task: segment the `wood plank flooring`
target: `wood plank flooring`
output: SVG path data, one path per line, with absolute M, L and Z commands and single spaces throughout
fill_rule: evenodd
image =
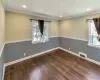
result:
M 5 76 L 4 80 L 100 80 L 100 66 L 97 65 L 87 61 L 75 56 L 61 50 L 54 50 L 56 51 L 52 51 L 47 54 L 42 55 L 37 57 L 26 60 L 7 67 L 6 69 Z

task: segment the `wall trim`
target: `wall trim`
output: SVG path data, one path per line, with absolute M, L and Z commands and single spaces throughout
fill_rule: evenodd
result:
M 100 49 L 100 46 L 99 46 L 88 44 L 89 47 Z
M 14 43 L 27 41 L 31 41 L 33 39 L 24 39 L 26 40 L 21 40 L 9 41 L 5 42 L 5 44 Z
M 2 80 L 4 80 L 5 69 L 6 67 L 14 64 L 28 59 L 33 58 L 37 56 L 39 56 L 43 54 L 45 54 L 51 51 L 58 49 L 60 49 L 69 53 L 70 54 L 74 55 L 81 58 L 93 63 L 97 64 L 95 65 L 100 65 L 100 62 L 94 60 L 87 57 L 88 58 L 83 58 L 79 56 L 80 55 L 76 53 L 66 49 L 59 47 L 55 47 L 57 48 L 54 48 L 41 52 L 27 57 L 23 58 L 10 62 L 4 64 L 3 71 L 3 75 Z
M 100 62 L 97 61 L 92 59 L 88 58 L 88 55 L 87 58 L 83 58 L 79 56 L 80 55 L 76 53 L 66 49 L 60 47 L 59 49 L 60 49 L 73 55 L 77 56 L 90 62 L 94 63 L 98 65 L 100 65 Z
M 59 20 L 59 17 L 56 16 L 47 15 L 47 14 L 41 14 L 42 13 L 34 12 L 34 11 L 33 12 L 28 12 L 28 13 L 27 12 L 24 12 L 19 10 L 11 9 L 5 7 L 5 10 L 9 12 L 14 12 L 14 13 L 25 14 L 25 15 L 29 15 L 37 18 L 36 18 L 33 19 L 43 19 L 44 18 L 44 20 L 47 19 L 48 21 L 51 21 L 51 20 Z M 37 16 L 37 17 L 36 17 Z
M 2 48 L 1 49 L 0 54 L 0 58 L 2 54 L 5 46 L 5 43 L 4 43 Z
M 88 42 L 89 41 L 84 39 L 71 37 L 63 36 L 51 36 L 48 38 L 54 38 L 59 37 L 71 39 L 77 40 L 86 41 Z M 31 41 L 33 39 L 24 39 L 26 40 L 21 40 L 9 41 L 5 42 L 5 44 L 14 43 L 27 41 Z
M 60 36 L 60 37 L 65 38 L 77 40 L 83 41 L 87 41 L 88 43 L 88 40 L 79 38 L 71 37 L 64 36 Z
M 70 39 L 83 41 L 88 42 L 88 40 L 83 39 L 75 38 L 64 36 L 60 36 L 61 38 L 65 38 Z M 87 44 L 87 46 L 98 49 L 100 49 L 100 46 L 98 46 Z
M 16 60 L 11 62 L 5 63 L 5 67 L 19 62 L 23 61 L 27 59 L 33 58 L 37 56 L 39 56 L 43 54 L 45 54 L 51 51 L 58 49 L 60 49 L 69 53 L 73 55 L 77 56 L 90 62 L 94 63 L 98 65 L 100 65 L 100 62 L 94 60 L 87 57 L 88 58 L 83 58 L 79 56 L 80 55 L 76 53 L 66 49 L 59 47 L 57 47 L 55 48 L 41 52 L 27 57 Z
M 54 48 L 38 53 L 34 54 L 30 56 L 26 57 L 13 61 L 6 63 L 5 62 L 5 66 L 7 66 L 20 62 L 28 59 L 33 58 L 37 56 L 39 56 L 43 54 L 45 54 L 49 52 L 60 48 L 58 47 Z
M 24 39 L 26 40 L 21 40 L 9 41 L 5 42 L 5 44 L 14 43 L 20 42 L 31 41 L 33 39 Z M 52 37 L 48 37 L 51 38 L 55 38 L 60 36 L 50 36 Z
M 5 73 L 5 69 L 6 67 L 4 63 L 3 69 L 3 73 L 2 80 L 4 80 Z

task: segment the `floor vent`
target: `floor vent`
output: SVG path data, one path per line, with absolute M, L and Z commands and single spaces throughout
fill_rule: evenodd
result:
M 79 56 L 83 58 L 87 58 L 87 54 L 80 52 L 79 51 Z

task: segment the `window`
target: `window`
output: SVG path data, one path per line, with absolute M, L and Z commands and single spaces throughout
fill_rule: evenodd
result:
M 48 41 L 48 25 L 49 23 L 48 22 L 44 22 L 44 26 L 43 35 L 41 38 L 41 33 L 39 27 L 38 21 L 33 20 L 32 23 L 32 43 L 35 43 Z
M 96 29 L 95 24 L 93 20 L 89 20 L 88 22 L 89 28 L 89 45 L 96 46 L 100 46 L 99 36 Z

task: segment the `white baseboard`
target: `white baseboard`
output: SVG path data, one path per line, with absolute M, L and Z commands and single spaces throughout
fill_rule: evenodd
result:
M 79 57 L 79 55 L 78 54 L 66 49 L 60 47 L 60 49 L 64 51 L 74 55 Z
M 3 73 L 2 80 L 4 80 L 5 72 L 5 67 L 6 67 L 4 63 L 3 69 Z
M 7 66 L 20 62 L 25 60 L 28 59 L 35 57 L 40 55 L 45 54 L 49 52 L 60 48 L 58 47 L 48 50 L 38 53 L 35 54 L 30 56 L 19 59 L 11 62 L 5 63 L 5 66 Z
M 94 60 L 87 57 L 88 58 L 83 58 L 79 56 L 80 55 L 76 53 L 66 49 L 59 47 L 57 47 L 55 48 L 41 52 L 27 57 L 20 59 L 7 63 L 4 64 L 3 72 L 3 76 L 2 80 L 4 80 L 5 68 L 7 66 L 20 62 L 25 60 L 28 59 L 38 56 L 43 55 L 41 54 L 45 54 L 51 51 L 58 49 L 60 49 L 74 55 L 86 60 L 96 64 L 99 65 L 100 65 L 100 62 Z
M 30 56 L 19 59 L 8 63 L 5 63 L 5 67 L 11 65 L 25 60 L 28 59 L 38 56 L 40 56 L 41 55 L 49 52 L 57 49 L 60 49 L 74 55 L 86 60 L 87 60 L 98 65 L 100 65 L 100 62 L 94 60 L 87 57 L 88 58 L 83 58 L 79 56 L 80 55 L 76 53 L 66 49 L 59 47 L 57 47 L 55 48 L 41 52 Z
M 79 57 L 86 60 L 96 64 L 99 65 L 100 65 L 100 62 L 96 61 L 92 59 L 88 58 L 88 55 L 87 58 L 83 58 L 79 56 L 80 55 L 76 53 L 66 49 L 60 47 L 59 49 L 63 50 L 69 53 Z

